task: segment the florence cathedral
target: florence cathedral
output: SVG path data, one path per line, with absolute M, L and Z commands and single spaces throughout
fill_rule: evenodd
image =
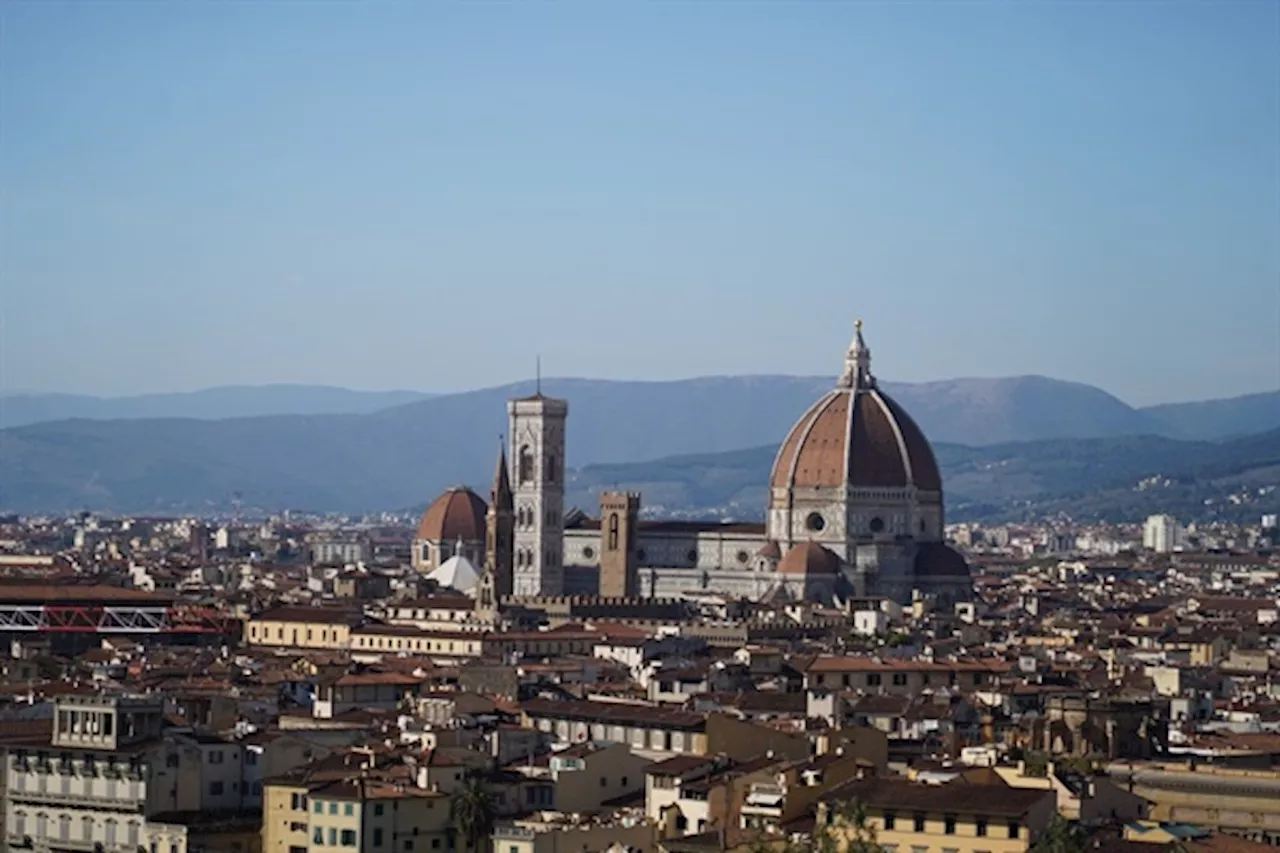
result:
M 836 384 L 802 414 L 781 445 L 770 476 L 764 523 L 643 520 L 638 493 L 603 492 L 596 517 L 564 506 L 566 401 L 537 395 L 508 402 L 509 445 L 500 452 L 489 503 L 467 488 L 451 488 L 423 514 L 413 546 L 413 565 L 444 585 L 493 601 L 572 596 L 612 599 L 678 599 L 712 595 L 771 601 L 805 600 L 829 602 L 856 597 L 886 597 L 906 604 L 916 595 L 932 596 L 943 603 L 969 599 L 972 589 L 967 561 L 944 541 L 943 491 L 939 469 L 929 442 L 909 415 L 877 386 L 860 321 Z

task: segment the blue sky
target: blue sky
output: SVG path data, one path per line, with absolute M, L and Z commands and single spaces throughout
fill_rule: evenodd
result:
M 15 2 L 0 9 L 0 389 L 116 394 L 285 381 L 451 391 L 528 377 L 540 352 L 547 374 L 652 379 L 728 373 L 837 373 L 854 317 L 863 316 L 879 374 L 894 381 L 1036 373 L 1096 384 L 1135 404 L 1220 396 L 1280 388 L 1280 4 L 1264 0 L 1200 2 L 444 3 L 270 2 L 257 3 Z

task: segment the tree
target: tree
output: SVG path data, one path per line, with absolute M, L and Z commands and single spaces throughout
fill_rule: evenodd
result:
M 1036 853 L 1083 853 L 1087 848 L 1086 836 L 1079 824 L 1066 820 L 1060 815 L 1055 815 L 1049 825 L 1037 840 L 1031 849 Z
M 469 849 L 475 850 L 481 841 L 488 838 L 492 833 L 496 815 L 493 796 L 481 775 L 477 773 L 469 773 L 451 796 L 450 805 L 450 817 L 454 827 L 460 835 Z
M 869 822 L 866 808 L 855 800 L 830 807 L 825 822 L 819 821 L 810 837 L 798 840 L 780 837 L 758 836 L 747 846 L 748 853 L 883 853 L 883 848 L 878 844 L 875 829 Z

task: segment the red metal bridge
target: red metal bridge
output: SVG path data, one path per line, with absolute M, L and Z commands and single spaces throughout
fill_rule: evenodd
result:
M 218 608 L 194 606 L 178 603 L 162 595 L 101 585 L 16 585 L 0 584 L 0 632 L 62 632 L 124 634 L 149 634 L 153 633 L 227 635 L 240 633 L 240 620 Z

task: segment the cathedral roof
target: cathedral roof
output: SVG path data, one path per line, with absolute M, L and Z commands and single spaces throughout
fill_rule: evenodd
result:
M 870 353 L 863 342 L 860 324 L 848 354 L 845 371 L 839 383 L 805 412 L 785 440 L 776 459 L 771 478 L 771 488 L 819 487 L 894 488 L 913 486 L 924 491 L 941 492 L 941 478 L 933 452 L 922 431 L 902 408 L 879 388 L 870 372 Z
M 482 541 L 485 537 L 485 518 L 487 506 L 483 499 L 466 487 L 454 487 L 447 491 L 433 502 L 424 513 L 417 530 L 417 539 L 435 542 L 452 542 L 456 540 L 467 542 Z
M 792 547 L 786 554 L 778 565 L 778 572 L 784 574 L 807 575 L 833 575 L 839 572 L 841 560 L 835 553 L 814 542 L 803 542 Z

